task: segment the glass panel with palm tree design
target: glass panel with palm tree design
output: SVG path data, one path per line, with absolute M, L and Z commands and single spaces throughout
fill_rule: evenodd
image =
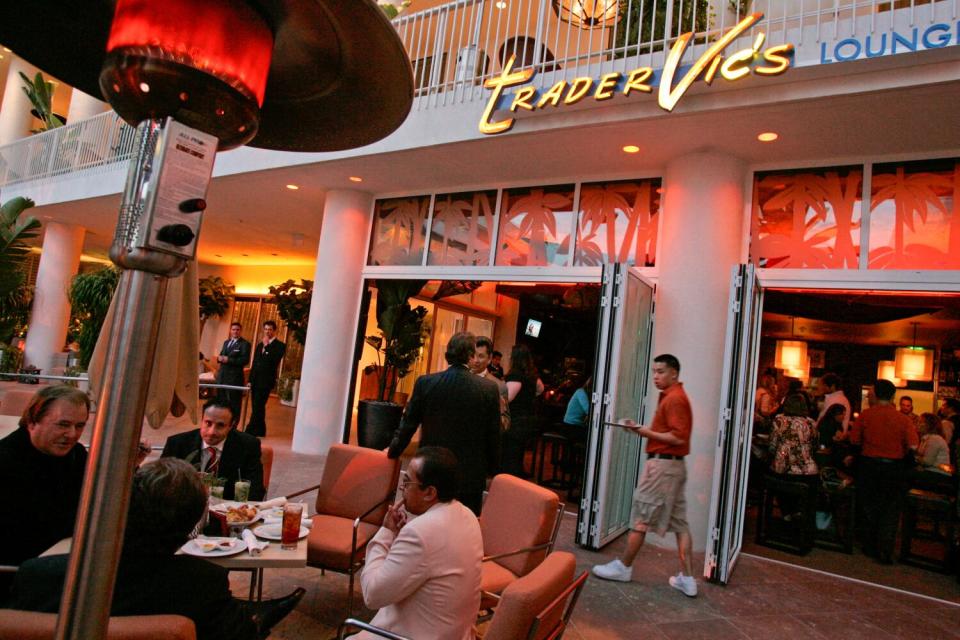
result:
M 574 184 L 552 186 L 508 189 L 504 189 L 501 204 L 496 265 L 517 266 L 545 266 L 549 265 L 566 266 L 569 261 L 573 224 Z
M 871 190 L 869 269 L 960 269 L 960 214 L 956 204 L 960 196 L 960 159 L 951 159 L 874 165 Z
M 430 195 L 378 200 L 375 205 L 374 222 L 369 259 L 369 265 L 422 265 L 430 200 Z
M 494 210 L 496 203 L 496 190 L 448 194 L 438 194 L 435 199 L 429 246 L 428 265 L 455 265 L 488 266 L 490 262 L 491 231 L 494 225 Z
M 862 167 L 854 166 L 757 173 L 754 178 L 751 230 L 751 261 L 761 268 L 805 268 L 858 269 L 862 197 Z
M 654 266 L 655 260 L 661 185 L 661 179 L 652 179 L 583 184 L 580 193 L 575 259 L 575 265 L 594 266 L 606 263 L 622 263 L 638 266 Z

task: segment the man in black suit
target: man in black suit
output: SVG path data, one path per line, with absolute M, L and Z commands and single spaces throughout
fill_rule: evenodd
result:
M 270 393 L 276 384 L 278 368 L 285 354 L 285 344 L 275 338 L 277 327 L 273 320 L 268 320 L 263 323 L 263 339 L 257 344 L 254 354 L 249 376 L 249 380 L 251 388 L 251 416 L 244 432 L 261 438 L 266 435 L 265 414 L 265 407 Z
M 244 386 L 244 369 L 250 361 L 251 347 L 250 343 L 241 336 L 242 326 L 239 322 L 233 322 L 230 327 L 230 338 L 224 341 L 217 359 L 219 366 L 216 377 L 217 384 Z M 235 424 L 239 421 L 243 397 L 241 391 L 233 390 L 219 390 L 218 397 L 221 401 L 227 402 L 230 406 Z
M 233 418 L 230 407 L 218 400 L 213 400 L 205 405 L 200 428 L 187 432 L 171 436 L 167 439 L 161 457 L 179 458 L 193 464 L 195 468 L 227 480 L 224 489 L 224 499 L 230 500 L 234 499 L 234 482 L 241 478 L 250 482 L 249 500 L 256 501 L 262 500 L 265 494 L 260 442 L 256 437 L 240 432 L 233 428 Z
M 418 377 L 400 424 L 388 449 L 388 456 L 395 459 L 402 454 L 418 427 L 422 427 L 419 447 L 435 446 L 447 448 L 454 454 L 459 462 L 462 478 L 459 500 L 476 514 L 480 513 L 486 477 L 496 472 L 500 431 L 500 407 L 499 392 L 497 384 L 473 374 L 467 366 L 475 352 L 475 337 L 469 331 L 454 334 L 447 346 L 445 356 L 449 366 L 447 370 Z
M 284 598 L 265 601 L 256 607 L 233 598 L 229 589 L 228 570 L 202 559 L 188 555 L 175 555 L 203 515 L 207 505 L 207 493 L 195 470 L 183 461 L 167 458 L 143 465 L 134 476 L 130 506 L 110 615 L 144 615 L 177 614 L 191 619 L 196 627 L 198 640 L 250 640 L 266 637 L 272 627 L 291 611 L 303 596 L 304 590 L 299 588 Z M 69 555 L 55 555 L 26 561 L 16 575 L 10 606 L 15 609 L 55 613 L 59 608 Z

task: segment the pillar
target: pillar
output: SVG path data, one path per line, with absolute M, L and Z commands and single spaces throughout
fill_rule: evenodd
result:
M 687 512 L 695 549 L 702 550 L 706 542 L 717 431 L 729 288 L 730 268 L 739 262 L 742 243 L 745 165 L 737 158 L 712 152 L 696 152 L 673 160 L 667 165 L 664 175 L 663 217 L 658 255 L 659 283 L 654 332 L 654 354 L 673 353 L 681 363 L 680 379 L 691 402 L 694 420 L 690 455 L 687 459 Z M 651 403 L 656 404 L 657 393 L 651 384 Z M 663 544 L 673 546 L 673 540 L 661 540 Z
M 19 75 L 21 71 L 31 79 L 36 75 L 37 69 L 25 61 L 10 53 L 11 59 L 0 107 L 0 145 L 11 143 L 28 136 L 33 127 L 34 119 L 31 113 L 32 104 L 22 89 L 23 83 Z
M 92 117 L 106 111 L 110 108 L 108 104 L 97 98 L 89 95 L 77 89 L 73 89 L 71 93 L 71 98 L 69 104 L 69 109 L 66 117 L 69 124 Z
M 329 191 L 326 196 L 314 280 L 314 287 L 304 354 L 292 447 L 294 452 L 312 454 L 326 454 L 330 446 L 341 441 L 351 393 L 349 386 L 354 353 L 354 341 L 363 286 L 362 272 L 365 264 L 372 221 L 373 198 L 369 193 L 347 190 Z
M 30 317 L 28 333 L 25 347 L 24 360 L 26 364 L 39 367 L 48 374 L 52 365 L 52 355 L 61 352 L 65 342 L 71 311 L 68 295 L 71 279 L 77 273 L 85 232 L 84 228 L 55 222 L 48 222 L 46 226 Z

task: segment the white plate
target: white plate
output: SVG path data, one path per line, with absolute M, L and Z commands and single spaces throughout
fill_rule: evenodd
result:
M 248 547 L 244 540 L 236 538 L 214 538 L 201 538 L 189 540 L 181 549 L 185 554 L 200 557 L 220 557 L 232 555 L 242 552 Z M 216 541 L 227 540 L 231 543 L 229 548 L 216 548 L 210 551 L 204 551 L 201 545 L 201 540 L 212 540 Z
M 282 524 L 265 524 L 259 526 L 252 530 L 256 536 L 263 539 L 279 541 L 281 540 Z M 310 530 L 305 527 L 301 526 L 298 537 L 298 539 L 302 539 L 308 535 Z
M 243 521 L 227 522 L 228 526 L 246 527 L 261 519 L 261 512 L 253 505 L 249 503 L 241 503 L 230 501 L 226 501 L 211 507 L 210 510 L 224 517 L 225 520 L 229 508 L 235 508 L 241 505 L 246 505 L 256 511 L 256 515 L 249 521 Z

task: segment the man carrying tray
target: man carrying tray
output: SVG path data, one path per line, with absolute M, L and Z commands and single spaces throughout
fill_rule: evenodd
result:
M 697 596 L 697 583 L 692 570 L 692 542 L 686 517 L 685 489 L 686 473 L 683 458 L 689 453 L 692 424 L 692 413 L 689 401 L 679 380 L 680 363 L 674 355 L 663 354 L 656 357 L 652 368 L 654 384 L 660 391 L 657 410 L 649 427 L 640 426 L 631 420 L 621 421 L 626 428 L 648 439 L 646 448 L 648 456 L 633 498 L 632 527 L 626 548 L 621 557 L 605 564 L 593 566 L 592 573 L 601 579 L 629 582 L 632 577 L 632 564 L 644 541 L 647 530 L 651 530 L 662 536 L 667 531 L 675 531 L 680 563 L 680 573 L 669 578 L 669 584 L 689 597 Z

